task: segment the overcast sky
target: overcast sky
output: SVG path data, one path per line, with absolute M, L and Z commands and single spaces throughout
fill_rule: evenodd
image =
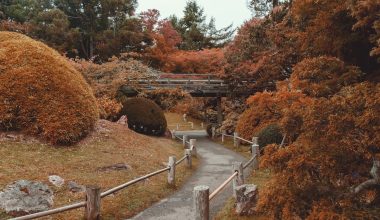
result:
M 234 27 L 238 27 L 242 25 L 245 21 L 251 19 L 251 14 L 247 7 L 247 0 L 197 0 L 198 4 L 203 7 L 207 16 L 208 22 L 212 15 L 216 20 L 216 24 L 217 28 L 221 28 L 229 25 L 233 22 Z M 177 15 L 178 17 L 182 17 L 184 8 L 186 4 L 187 0 L 138 0 L 138 7 L 137 12 L 145 11 L 148 9 L 158 9 L 161 14 L 161 18 L 166 18 L 173 14 Z

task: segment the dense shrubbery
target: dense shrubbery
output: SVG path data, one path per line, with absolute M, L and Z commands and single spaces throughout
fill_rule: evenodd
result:
M 156 90 L 147 92 L 143 95 L 144 97 L 154 101 L 155 103 L 159 105 L 161 109 L 165 110 L 169 110 L 169 111 L 176 107 L 178 104 L 184 101 L 189 101 L 191 98 L 189 94 L 185 92 L 180 89 L 163 89 L 159 90 Z
M 354 83 L 359 81 L 363 74 L 358 67 L 352 66 L 346 66 L 344 62 L 334 57 L 329 57 L 323 56 L 314 58 L 306 59 L 296 65 L 295 66 L 290 80 L 294 89 L 299 89 L 307 95 L 315 97 L 327 97 L 332 95 L 339 91 L 343 87 Z
M 97 98 L 98 106 L 99 106 L 100 116 L 101 119 L 105 119 L 111 121 L 115 121 L 118 119 L 119 113 L 122 107 L 122 106 L 120 103 L 113 99 L 110 99 L 106 97 L 101 97 L 103 98 Z
M 265 17 L 253 19 L 243 26 L 232 44 L 227 48 L 226 57 L 227 63 L 225 77 L 234 85 L 243 80 L 253 81 L 247 88 L 264 89 L 262 85 L 273 91 L 258 93 L 248 99 L 248 108 L 240 118 L 236 129 L 246 138 L 250 138 L 259 131 L 270 124 L 277 123 L 285 138 L 285 145 L 272 144 L 265 147 L 265 153 L 261 160 L 261 167 L 271 170 L 271 180 L 260 192 L 257 211 L 273 219 L 375 219 L 379 216 L 380 192 L 380 151 L 379 142 L 380 135 L 379 62 L 379 20 L 380 5 L 378 0 L 333 1 L 327 0 L 295 0 L 282 4 L 278 4 L 285 1 L 272 1 L 279 5 Z M 271 1 L 251 0 L 255 3 L 266 3 Z
M 264 147 L 270 144 L 280 144 L 283 138 L 282 131 L 281 133 L 281 128 L 276 124 L 272 124 L 270 125 L 269 125 L 263 129 L 256 135 L 258 138 L 258 143 L 260 147 Z
M 119 115 L 126 115 L 128 120 L 128 127 L 140 133 L 159 136 L 164 134 L 167 128 L 167 122 L 164 113 L 157 104 L 152 101 L 148 99 L 142 98 L 130 98 L 123 102 L 123 107 Z
M 199 73 L 220 74 L 223 72 L 223 68 L 225 64 L 224 53 L 222 49 L 207 49 L 200 51 L 178 51 L 173 53 L 166 57 L 164 61 L 162 61 L 163 65 L 160 69 L 165 72 L 182 73 Z
M 5 131 L 20 131 L 41 137 L 49 141 L 54 144 L 60 144 L 65 145 L 75 143 L 88 134 L 93 128 L 98 118 L 98 110 L 96 101 L 90 88 L 81 75 L 62 57 L 54 50 L 39 42 L 33 40 L 23 35 L 9 32 L 0 32 L 0 104 L 0 130 Z

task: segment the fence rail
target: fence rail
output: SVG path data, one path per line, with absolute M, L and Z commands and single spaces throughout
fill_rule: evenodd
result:
M 173 185 L 175 182 L 175 172 L 176 166 L 187 160 L 187 165 L 190 169 L 192 167 L 191 156 L 196 154 L 195 139 L 191 139 L 194 141 L 185 141 L 190 145 L 189 149 L 186 149 L 183 157 L 177 161 L 176 161 L 175 157 L 169 157 L 169 161 L 168 166 L 164 168 L 132 180 L 101 193 L 99 187 L 94 187 L 86 186 L 86 201 L 76 203 L 53 209 L 49 210 L 10 219 L 13 220 L 27 220 L 34 219 L 64 212 L 80 208 L 86 208 L 85 212 L 84 219 L 89 220 L 94 220 L 99 218 L 100 214 L 100 199 L 108 196 L 126 188 L 149 178 L 158 175 L 167 171 L 169 171 L 168 176 L 168 181 L 169 185 Z M 91 204 L 88 202 L 90 197 L 99 199 L 98 208 L 94 202 L 95 207 L 89 207 L 92 203 Z M 98 195 L 91 194 L 91 192 L 98 192 Z M 88 209 L 95 214 L 88 213 Z M 92 187 L 98 190 L 91 190 Z M 182 138 L 176 137 L 180 140 Z
M 209 201 L 210 201 L 219 193 L 238 175 L 238 173 L 237 171 L 235 172 L 224 182 L 209 196 Z
M 251 149 L 252 155 L 251 159 L 247 161 L 244 165 L 240 162 L 234 163 L 233 166 L 233 174 L 230 176 L 209 195 L 209 186 L 198 186 L 194 187 L 194 199 L 195 219 L 209 219 L 209 209 L 210 203 L 217 195 L 223 191 L 228 184 L 232 182 L 233 192 L 235 199 L 237 196 L 237 192 L 236 194 L 235 188 L 244 184 L 244 170 L 248 168 L 252 163 L 253 169 L 258 169 L 260 153 L 257 137 L 253 137 L 251 142 L 238 136 L 238 135 L 235 131 L 234 135 L 229 135 L 224 132 L 222 134 L 222 143 L 225 137 L 234 137 L 234 144 L 238 140 L 245 141 L 251 144 Z M 216 135 L 216 130 L 215 128 L 212 129 L 213 135 L 213 139 Z

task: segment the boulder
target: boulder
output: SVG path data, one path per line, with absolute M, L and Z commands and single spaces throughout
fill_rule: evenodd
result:
M 253 213 L 254 209 L 256 206 L 258 198 L 258 189 L 256 185 L 250 184 L 244 184 L 246 185 L 242 185 L 235 188 L 236 196 L 236 213 L 240 215 L 249 215 Z
M 59 176 L 56 175 L 52 175 L 48 177 L 50 184 L 51 182 L 54 186 L 58 187 L 62 187 L 64 183 L 64 179 Z
M 113 165 L 107 166 L 106 166 L 98 168 L 98 172 L 99 171 L 103 172 L 114 171 L 131 170 L 133 168 L 127 164 L 123 163 L 118 163 Z
M 53 204 L 53 191 L 46 185 L 40 182 L 31 181 L 25 180 L 20 180 L 8 185 L 3 191 L 0 191 L 0 208 L 5 210 L 6 213 L 15 216 L 22 215 L 44 211 L 48 210 Z
M 80 193 L 85 191 L 86 189 L 86 187 L 82 185 L 80 185 L 73 181 L 69 181 L 68 183 L 68 187 L 71 192 L 76 193 Z

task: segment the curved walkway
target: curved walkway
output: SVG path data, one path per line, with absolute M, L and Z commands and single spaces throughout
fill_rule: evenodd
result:
M 208 185 L 210 188 L 210 193 L 216 189 L 221 184 L 232 174 L 232 162 L 246 162 L 245 158 L 238 154 L 221 146 L 221 145 L 211 141 L 206 136 L 207 134 L 203 131 L 194 131 L 185 133 L 192 138 L 197 138 L 197 149 L 199 161 L 199 164 L 198 168 L 184 185 L 175 193 L 169 197 L 162 200 L 131 219 L 140 220 L 145 220 L 149 219 L 160 220 L 178 220 L 193 219 L 193 198 L 193 188 L 198 185 Z M 232 185 L 226 187 L 222 193 L 218 195 L 210 204 L 210 215 L 211 219 L 216 215 L 219 210 L 223 207 L 226 200 L 232 196 Z

